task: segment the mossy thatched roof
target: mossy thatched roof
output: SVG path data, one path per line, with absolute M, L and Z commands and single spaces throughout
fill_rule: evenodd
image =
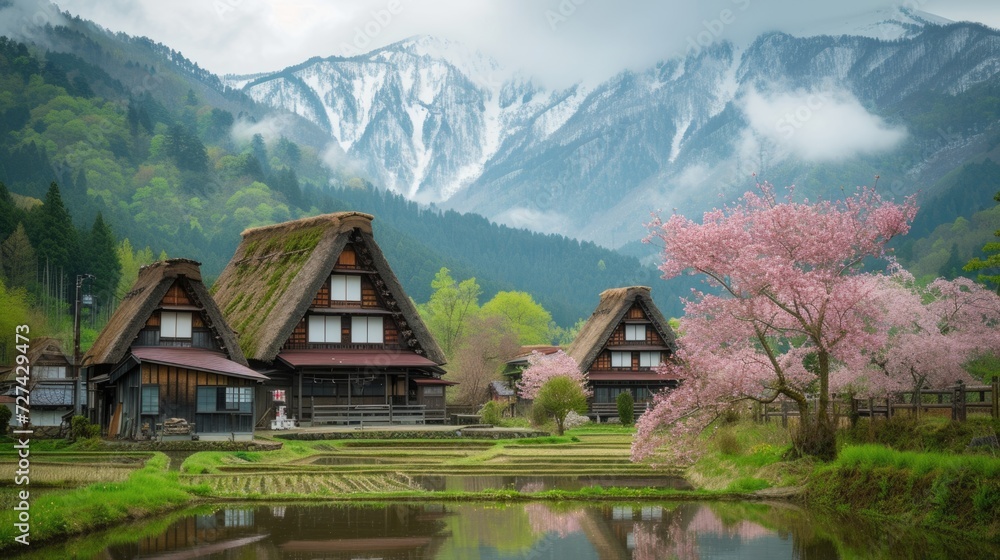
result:
M 220 339 L 225 352 L 231 360 L 245 366 L 248 364 L 232 330 L 228 326 L 218 306 L 202 282 L 199 262 L 187 259 L 169 259 L 142 267 L 132 288 L 119 305 L 109 321 L 83 359 L 83 365 L 117 364 L 124 358 L 131 345 L 151 315 L 158 307 L 164 296 L 176 281 L 181 281 L 205 313 L 208 325 Z
M 370 252 L 373 268 L 385 283 L 412 333 L 412 347 L 436 363 L 444 364 L 444 355 L 419 316 L 375 241 L 372 232 L 372 215 L 356 212 L 339 212 L 247 230 L 242 233 L 242 242 L 212 288 L 215 298 L 232 328 L 236 330 L 240 345 L 248 358 L 268 363 L 274 361 L 284 343 L 307 311 L 323 284 L 328 281 L 339 256 L 348 243 L 364 247 Z
M 649 287 L 641 286 L 606 289 L 600 296 L 600 302 L 571 345 L 567 353 L 576 360 L 582 372 L 588 371 L 630 308 L 637 303 L 641 306 L 654 327 L 671 351 L 676 351 L 676 338 L 667 320 L 656 306 L 651 297 Z

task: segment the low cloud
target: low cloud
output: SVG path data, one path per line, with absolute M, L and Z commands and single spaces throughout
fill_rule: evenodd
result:
M 907 135 L 905 128 L 894 126 L 866 110 L 854 95 L 844 89 L 826 88 L 819 90 L 801 90 L 765 93 L 750 91 L 743 100 L 742 108 L 754 136 L 776 146 L 781 151 L 811 162 L 825 162 L 842 160 L 857 156 L 883 152 L 895 148 Z
M 492 218 L 497 222 L 515 228 L 522 228 L 542 233 L 548 233 L 565 234 L 569 225 L 569 221 L 567 217 L 559 213 L 522 207 L 514 207 Z
M 230 133 L 233 140 L 238 143 L 250 142 L 254 135 L 260 134 L 266 142 L 276 141 L 282 136 L 288 136 L 295 128 L 292 117 L 285 115 L 269 116 L 259 121 L 252 121 L 244 119 L 240 119 L 233 124 Z

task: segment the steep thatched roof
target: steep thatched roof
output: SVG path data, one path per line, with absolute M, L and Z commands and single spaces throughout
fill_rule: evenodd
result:
M 641 286 L 608 289 L 601 293 L 600 302 L 573 342 L 567 353 L 577 361 L 581 370 L 587 372 L 633 304 L 637 303 L 642 307 L 653 326 L 672 352 L 676 350 L 676 338 L 667 320 L 652 301 L 649 287 Z
M 140 331 L 175 281 L 179 279 L 185 284 L 189 294 L 205 312 L 208 324 L 221 339 L 225 351 L 231 360 L 243 365 L 248 365 L 234 334 L 227 324 L 219 308 L 203 283 L 200 271 L 200 263 L 187 259 L 169 259 L 141 267 L 136 281 L 83 359 L 83 365 L 116 364 L 122 360 Z
M 274 361 L 284 343 L 305 314 L 322 285 L 327 282 L 340 254 L 349 242 L 370 256 L 371 265 L 383 281 L 391 296 L 390 311 L 398 312 L 407 323 L 412 349 L 439 365 L 445 362 L 444 355 L 417 313 L 374 239 L 371 224 L 373 216 L 358 212 L 342 212 L 312 217 L 243 231 L 241 244 L 213 287 L 215 298 L 230 324 L 237 332 L 241 347 L 249 358 L 269 363 Z

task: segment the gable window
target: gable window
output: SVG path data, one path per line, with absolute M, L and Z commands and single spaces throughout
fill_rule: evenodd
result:
M 330 299 L 333 301 L 344 301 L 361 302 L 361 276 L 341 275 L 336 274 L 331 276 L 331 292 Z
M 660 352 L 640 352 L 640 367 L 655 367 L 660 365 L 662 361 Z
M 642 324 L 625 324 L 625 341 L 646 341 L 646 325 Z
M 162 311 L 160 333 L 161 338 L 171 338 L 188 339 L 192 338 L 192 312 L 180 312 Z
M 611 363 L 612 367 L 619 368 L 626 368 L 631 367 L 631 352 L 611 352 Z
M 352 343 L 383 343 L 383 317 L 352 317 L 351 336 Z
M 308 321 L 308 343 L 341 343 L 341 316 L 336 316 L 310 315 Z
M 67 368 L 63 366 L 31 366 L 31 373 L 33 378 L 40 379 L 63 379 L 67 378 L 66 372 Z

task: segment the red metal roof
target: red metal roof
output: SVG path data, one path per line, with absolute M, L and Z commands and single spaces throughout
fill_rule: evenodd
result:
M 267 377 L 247 367 L 228 359 L 224 354 L 206 349 L 198 348 L 172 347 L 133 347 L 131 353 L 141 362 L 150 362 L 183 367 L 230 376 L 247 378 L 262 381 L 269 380 Z
M 411 380 L 418 385 L 437 385 L 450 386 L 459 384 L 458 382 L 450 381 L 442 379 L 436 378 L 415 378 Z
M 675 378 L 667 376 L 662 376 L 656 372 L 650 371 L 592 371 L 587 374 L 588 381 L 640 381 L 663 382 L 676 380 Z
M 289 350 L 283 351 L 278 355 L 279 359 L 293 367 L 312 366 L 322 366 L 351 368 L 362 367 L 386 368 L 391 367 L 416 367 L 439 368 L 437 364 L 426 357 L 410 352 L 341 350 L 331 349 Z

